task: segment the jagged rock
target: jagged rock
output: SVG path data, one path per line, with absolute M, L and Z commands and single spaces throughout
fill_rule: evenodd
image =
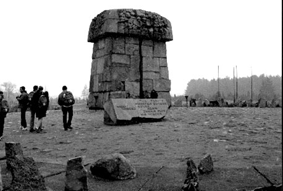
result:
M 11 184 L 9 188 L 6 189 L 9 191 L 48 191 L 47 187 L 45 186 L 45 182 L 43 176 L 41 175 L 40 174 L 35 162 L 32 158 L 28 157 L 24 157 L 21 147 L 20 143 L 8 142 L 10 143 L 5 143 L 6 158 L 7 167 L 11 172 L 12 176 L 12 180 Z
M 188 158 L 187 163 L 187 169 L 186 178 L 184 182 L 184 184 L 182 188 L 183 191 L 196 191 L 200 190 L 198 188 L 199 185 L 197 173 L 197 169 L 195 164 L 191 158 Z
M 136 172 L 135 168 L 131 165 L 129 160 L 125 158 L 122 154 L 118 153 L 114 153 L 114 154 L 106 156 L 98 160 L 93 164 L 92 164 L 90 168 L 91 174 L 97 177 L 98 177 L 111 180 L 121 180 L 132 179 L 136 177 Z
M 210 154 L 207 154 L 200 162 L 199 166 L 198 164 L 198 169 L 201 174 L 208 173 L 212 171 L 213 171 L 213 163 L 212 158 Z
M 75 157 L 77 158 L 70 159 L 68 160 L 66 170 L 66 174 L 65 191 L 88 191 L 87 180 L 87 171 L 84 166 L 82 157 Z

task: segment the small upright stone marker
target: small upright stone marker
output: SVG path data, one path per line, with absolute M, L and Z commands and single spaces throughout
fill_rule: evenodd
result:
M 198 183 L 197 169 L 195 164 L 191 158 L 188 158 L 187 163 L 187 169 L 186 178 L 184 182 L 184 184 L 182 188 L 183 191 L 198 191 L 199 181 Z
M 77 158 L 70 159 L 68 160 L 66 170 L 66 174 L 65 191 L 88 191 L 87 180 L 87 171 L 84 166 L 82 157 L 75 157 Z
M 198 164 L 198 169 L 201 174 L 207 173 L 211 173 L 209 172 L 213 171 L 213 163 L 212 158 L 210 154 L 206 154 L 208 155 L 205 155 L 203 159 L 201 160 L 199 166 Z

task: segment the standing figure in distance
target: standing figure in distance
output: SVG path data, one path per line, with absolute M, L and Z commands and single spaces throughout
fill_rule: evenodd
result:
M 36 112 L 36 117 L 38 118 L 37 131 L 38 133 L 42 131 L 43 129 L 43 118 L 46 117 L 46 113 L 49 106 L 49 93 L 46 91 L 42 93 L 39 98 L 38 102 L 38 106 Z
M 28 94 L 29 100 L 29 105 L 31 114 L 30 119 L 30 127 L 29 131 L 32 132 L 36 131 L 34 129 L 34 123 L 35 117 L 36 107 L 37 103 L 33 103 L 32 100 L 34 93 L 38 90 L 38 86 L 36 85 L 34 86 L 33 87 L 33 91 L 32 91 Z
M 28 95 L 26 91 L 24 86 L 22 86 L 21 85 L 20 90 L 21 95 L 16 97 L 16 99 L 17 99 L 19 103 L 19 107 L 21 110 L 21 129 L 23 130 L 27 130 L 26 113 L 28 105 Z
M 9 106 L 7 101 L 4 98 L 3 92 L 1 90 L 0 93 L 0 141 L 2 140 L 3 136 L 4 126 L 6 114 L 7 114 L 9 110 Z
M 61 107 L 63 115 L 63 126 L 65 131 L 69 130 L 68 129 L 72 130 L 71 124 L 73 115 L 73 105 L 75 102 L 75 100 L 72 93 L 69 91 L 67 91 L 67 87 L 65 86 L 63 86 L 62 89 L 63 91 L 59 94 L 58 99 L 58 103 Z M 68 115 L 68 121 L 67 118 L 67 113 Z
M 40 123 L 41 125 L 40 121 L 41 123 L 40 118 L 41 116 L 39 110 L 39 100 L 41 96 L 43 91 L 43 87 L 41 86 L 39 86 L 38 90 L 33 94 L 31 102 L 32 104 L 33 109 L 35 110 L 36 116 L 38 118 L 38 122 L 36 127 L 34 127 L 34 130 L 37 132 L 41 131 L 40 130 Z

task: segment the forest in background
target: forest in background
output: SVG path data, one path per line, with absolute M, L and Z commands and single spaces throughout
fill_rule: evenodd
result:
M 266 76 L 263 74 L 259 76 L 253 75 L 252 78 L 252 96 L 253 100 L 257 100 L 260 98 L 264 98 L 268 100 L 277 99 L 282 99 L 282 76 Z M 190 98 L 196 98 L 196 99 L 200 98 L 212 100 L 217 99 L 218 95 L 219 95 L 218 90 L 218 80 L 216 79 L 211 80 L 203 79 L 196 79 L 198 80 L 193 79 L 188 82 L 187 87 L 185 91 L 185 95 L 186 95 Z M 236 79 L 227 77 L 225 78 L 219 79 L 219 90 L 221 97 L 227 100 L 233 100 L 235 92 L 235 83 Z M 251 100 L 251 77 L 243 77 L 238 79 L 238 100 Z

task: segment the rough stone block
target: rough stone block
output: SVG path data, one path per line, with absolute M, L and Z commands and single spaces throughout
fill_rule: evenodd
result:
M 92 84 L 92 91 L 94 92 L 98 92 L 99 90 L 98 86 L 99 82 L 98 79 L 98 75 L 92 75 L 92 82 L 91 80 Z
M 169 79 L 169 75 L 168 68 L 166 67 L 160 67 L 160 78 L 167 79 Z
M 153 80 L 153 89 L 155 89 L 157 91 L 167 91 L 169 92 L 171 88 L 171 81 L 168 79 L 160 79 L 156 80 Z
M 139 55 L 139 46 L 135 44 L 126 44 L 126 54 L 131 55 Z
M 110 99 L 121 98 L 126 98 L 126 92 L 124 91 L 112 91 L 114 92 L 109 92 L 109 97 Z
M 153 41 L 152 40 L 148 40 L 144 39 L 143 41 L 142 39 L 142 46 L 153 46 Z
M 126 43 L 129 44 L 134 44 L 139 45 L 139 39 L 134 37 L 126 37 L 125 40 L 126 38 Z
M 152 57 L 153 55 L 153 47 L 151 46 L 143 46 L 141 47 L 142 51 L 142 56 L 147 57 Z
M 92 174 L 93 175 L 97 177 L 98 177 L 111 180 L 123 180 L 132 179 L 136 177 L 136 171 L 128 159 L 125 158 L 122 154 L 118 153 L 114 153 L 113 155 L 108 155 L 98 160 L 93 164 L 91 165 L 90 170 Z
M 167 58 L 159 58 L 159 62 L 160 66 L 165 67 L 167 67 Z
M 104 49 L 100 49 L 96 51 L 96 55 L 95 58 L 99 58 L 106 55 L 107 54 L 105 49 L 103 48 Z
M 108 54 L 112 51 L 113 47 L 113 38 L 111 37 L 106 37 L 105 40 L 105 47 L 104 47 L 106 54 Z
M 105 45 L 105 42 L 104 37 L 103 39 L 99 39 L 98 42 L 98 48 L 100 49 L 104 49 Z
M 143 57 L 143 72 L 149 71 L 154 72 L 159 72 L 159 60 L 157 58 L 153 59 L 152 57 Z
M 97 59 L 93 59 L 91 65 L 91 74 L 95 75 L 96 73 L 97 75 Z
M 140 88 L 140 84 L 141 83 L 137 82 L 126 81 L 125 84 L 125 91 L 130 94 L 130 97 L 133 98 L 139 97 Z
M 153 86 L 153 80 L 149 79 L 143 79 L 142 84 L 143 82 L 143 88 L 144 92 L 145 90 L 149 92 L 153 89 L 154 89 Z
M 87 171 L 84 166 L 82 157 L 75 157 L 77 158 L 70 159 L 68 160 L 66 169 L 66 173 L 65 178 L 66 176 L 65 185 L 65 191 L 88 191 L 87 178 Z
M 144 72 L 143 75 L 143 79 L 159 79 L 160 77 L 160 73 L 156 72 Z
M 95 73 L 99 74 L 102 74 L 104 70 L 105 58 L 103 57 L 101 58 L 97 58 L 97 72 Z
M 154 42 L 154 44 L 153 53 L 154 57 L 166 57 L 166 46 L 165 42 Z
M 128 79 L 129 69 L 128 67 L 111 67 L 111 81 L 126 81 L 124 80 Z
M 113 54 L 112 55 L 112 63 L 119 64 L 125 64 L 129 65 L 130 63 L 130 59 L 128 55 Z
M 116 19 L 107 19 L 104 23 L 102 29 L 103 33 L 118 33 L 118 20 Z

